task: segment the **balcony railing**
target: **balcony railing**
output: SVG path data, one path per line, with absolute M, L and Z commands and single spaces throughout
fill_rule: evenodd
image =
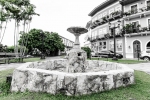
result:
M 136 27 L 132 24 L 126 24 L 121 31 L 122 34 L 127 34 L 136 33 L 140 33 L 150 31 L 150 27 L 142 27 L 139 25 L 136 26 Z
M 122 16 L 122 11 L 116 11 L 114 12 L 109 15 L 107 15 L 98 20 L 94 21 L 91 25 L 91 29 L 93 29 L 100 25 L 107 23 L 109 21 L 115 20 L 115 19 L 123 17 Z
M 122 17 L 122 11 L 116 11 L 110 14 L 108 19 L 110 20 Z
M 150 15 L 150 6 L 146 6 L 148 7 L 143 7 L 139 9 L 131 10 L 127 11 L 129 12 L 124 12 L 123 15 L 124 15 L 124 19 L 126 19 L 138 17 L 142 17 L 146 15 Z

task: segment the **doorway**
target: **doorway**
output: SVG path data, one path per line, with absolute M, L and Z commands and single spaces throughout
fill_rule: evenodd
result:
M 140 55 L 141 49 L 141 45 L 140 41 L 137 40 L 133 42 L 133 56 L 134 58 L 138 58 Z

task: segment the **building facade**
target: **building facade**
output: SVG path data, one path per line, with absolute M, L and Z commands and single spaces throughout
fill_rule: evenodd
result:
M 91 49 L 96 52 L 100 52 L 102 50 L 114 50 L 114 38 L 113 34 L 115 31 L 116 43 L 116 52 L 123 54 L 124 58 L 137 58 L 142 51 L 145 51 L 150 50 L 150 0 L 107 0 L 92 10 L 89 14 L 89 16 L 91 16 L 90 26 L 91 32 L 90 39 L 91 45 Z M 115 28 L 110 28 L 109 24 L 107 23 L 109 23 L 113 24 Z M 122 22 L 118 25 L 118 20 Z
M 74 42 L 62 36 L 59 37 L 62 39 L 64 46 L 65 44 L 65 49 L 63 53 L 65 53 L 73 48 Z

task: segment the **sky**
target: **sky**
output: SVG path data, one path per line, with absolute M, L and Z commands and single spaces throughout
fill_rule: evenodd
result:
M 37 29 L 42 29 L 43 31 L 56 32 L 60 35 L 64 37 L 73 41 L 75 41 L 75 39 L 74 35 L 68 32 L 67 29 L 68 28 L 74 26 L 78 26 L 85 27 L 87 23 L 87 22 L 91 20 L 91 17 L 87 15 L 93 10 L 93 9 L 106 0 L 30 0 L 30 2 L 36 6 L 35 12 L 41 15 L 39 16 L 34 16 L 32 20 L 31 27 L 30 29 L 36 28 Z M 7 26 L 6 32 L 4 38 L 2 42 L 2 44 L 10 46 L 14 45 L 14 29 L 15 25 L 14 21 L 10 21 Z M 84 34 L 80 36 L 80 42 L 81 46 L 83 46 L 85 41 L 84 37 L 85 39 L 86 34 Z M 20 32 L 22 29 L 23 28 L 20 28 Z

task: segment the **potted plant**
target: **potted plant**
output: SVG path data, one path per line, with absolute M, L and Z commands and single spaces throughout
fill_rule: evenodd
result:
M 107 15 L 106 18 L 109 19 L 109 15 Z
M 130 12 L 124 12 L 123 15 L 127 16 L 131 14 Z
M 126 34 L 132 33 L 133 31 L 133 26 L 130 22 L 130 24 L 126 24 L 125 28 L 124 26 Z
M 143 27 L 142 30 L 142 32 L 144 32 L 148 30 L 147 27 Z
M 142 25 L 138 24 L 136 30 L 138 33 L 140 30 L 141 26 Z

